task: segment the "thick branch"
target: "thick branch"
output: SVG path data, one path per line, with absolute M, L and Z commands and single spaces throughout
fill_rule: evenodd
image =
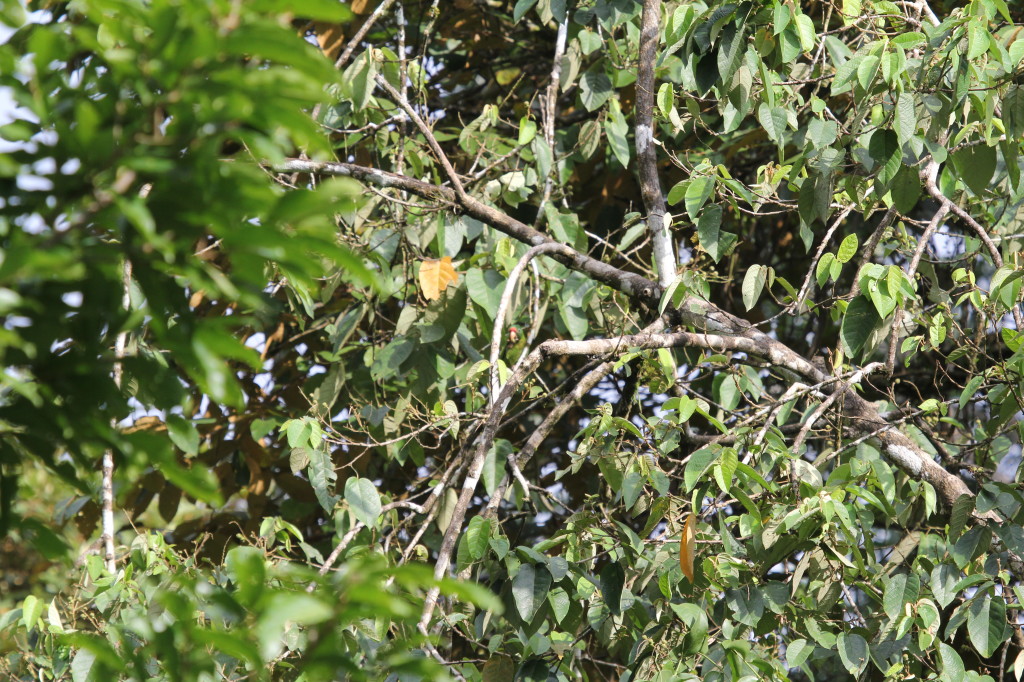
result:
M 666 219 L 667 207 L 658 175 L 656 148 L 653 138 L 653 123 L 656 52 L 660 36 L 659 27 L 661 0 L 644 0 L 642 13 L 635 115 L 635 141 L 641 190 L 647 218 L 648 229 L 652 238 L 654 258 L 661 286 L 666 288 L 674 282 L 676 275 L 676 259 L 669 225 Z
M 798 353 L 779 341 L 709 302 L 689 294 L 677 309 L 669 311 L 673 323 L 692 327 L 701 331 L 673 334 L 670 345 L 655 345 L 654 341 L 624 337 L 619 339 L 580 342 L 558 341 L 546 343 L 567 344 L 607 344 L 584 352 L 580 346 L 562 345 L 560 351 L 578 350 L 580 354 L 601 354 L 615 348 L 646 348 L 697 345 L 718 351 L 733 350 L 763 357 L 775 365 L 816 382 L 822 382 L 832 378 Z M 300 172 L 350 176 L 379 186 L 400 188 L 420 196 L 459 205 L 466 213 L 511 237 L 533 246 L 558 242 L 469 195 L 460 200 L 452 190 L 378 170 L 350 164 L 291 160 L 274 167 L 281 172 Z M 909 438 L 887 423 L 873 406 L 853 391 L 847 391 L 844 400 L 845 413 L 852 418 L 855 428 L 862 433 L 877 431 L 886 457 L 914 479 L 926 481 L 935 486 L 944 505 L 952 505 L 960 495 L 971 494 L 964 482 L 938 465 L 931 456 Z M 576 251 L 560 250 L 551 256 L 568 267 L 616 289 L 639 302 L 653 308 L 657 306 L 663 287 L 643 276 L 626 272 Z M 534 353 L 553 352 L 555 347 L 541 345 Z M 529 361 L 522 370 L 532 371 Z M 514 384 L 511 379 L 502 394 Z

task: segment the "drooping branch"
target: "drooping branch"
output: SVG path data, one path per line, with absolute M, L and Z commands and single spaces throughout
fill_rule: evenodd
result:
M 667 289 L 676 279 L 676 258 L 669 223 L 666 219 L 667 206 L 658 174 L 656 147 L 653 136 L 654 91 L 655 85 L 654 73 L 657 48 L 660 36 L 659 27 L 661 0 L 644 0 L 642 13 L 635 114 L 635 142 L 641 191 L 647 218 L 648 230 L 652 238 L 654 259 L 661 286 Z

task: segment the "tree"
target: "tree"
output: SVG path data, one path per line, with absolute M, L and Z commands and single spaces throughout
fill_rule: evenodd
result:
M 7 530 L 0 627 L 9 643 L 3 671 L 20 678 L 233 678 L 697 679 L 1003 679 L 1024 669 L 1024 643 L 1019 626 L 1024 548 L 1019 474 L 1024 367 L 1021 263 L 1022 11 L 1000 0 L 943 3 L 623 0 L 369 3 L 82 0 L 26 14 L 18 4 L 2 10 L 13 32 L 0 47 L 0 87 L 17 105 L 3 129 L 1 242 L 0 521 Z

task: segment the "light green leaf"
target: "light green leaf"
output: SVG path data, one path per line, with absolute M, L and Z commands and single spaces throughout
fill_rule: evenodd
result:
M 716 182 L 714 177 L 699 175 L 694 175 L 685 190 L 685 204 L 687 213 L 692 220 L 697 220 L 699 211 L 714 191 Z
M 986 52 L 989 46 L 990 36 L 986 26 L 978 19 L 972 19 L 968 25 L 968 51 L 967 58 L 972 61 L 975 60 Z
M 859 18 L 862 13 L 862 0 L 843 0 L 842 7 L 842 15 L 844 26 L 848 26 Z
M 357 519 L 361 521 L 367 526 L 372 528 L 377 526 L 381 510 L 381 503 L 379 494 L 373 482 L 365 478 L 349 477 L 345 483 L 345 498 Z
M 768 268 L 761 265 L 753 265 L 745 274 L 742 286 L 742 298 L 747 311 L 751 310 L 757 302 L 767 280 Z
M 786 651 L 786 657 L 787 665 L 791 668 L 800 668 L 813 651 L 815 647 L 813 643 L 803 639 L 798 639 L 788 643 Z
M 475 516 L 470 521 L 464 535 L 464 540 L 467 544 L 468 550 L 470 555 L 474 561 L 478 561 L 483 558 L 489 546 L 492 530 L 492 525 L 490 520 L 480 516 Z
M 816 43 L 816 35 L 812 19 L 806 15 L 801 13 L 796 16 L 795 21 L 802 49 L 805 53 L 813 50 Z
M 844 238 L 838 250 L 835 258 L 840 263 L 844 264 L 850 261 L 856 253 L 859 243 L 858 237 L 855 233 L 851 233 Z
M 517 0 L 516 4 L 513 11 L 513 19 L 514 23 L 518 23 L 525 14 L 535 5 L 536 5 L 538 0 Z
M 939 656 L 942 666 L 941 679 L 945 682 L 961 682 L 966 679 L 966 673 L 963 661 L 955 649 L 944 643 L 939 642 Z
M 766 103 L 762 103 L 758 109 L 757 117 L 760 123 L 767 133 L 770 139 L 779 144 L 783 143 L 788 121 L 786 110 L 781 107 L 769 107 Z

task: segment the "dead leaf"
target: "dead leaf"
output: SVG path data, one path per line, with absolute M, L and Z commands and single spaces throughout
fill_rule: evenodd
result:
M 440 293 L 446 289 L 449 285 L 458 283 L 458 275 L 453 266 L 450 257 L 446 256 L 440 259 L 427 259 L 422 261 L 419 273 L 419 281 L 422 294 L 428 300 L 436 300 L 440 297 Z
M 680 551 L 679 558 L 681 570 L 692 584 L 694 581 L 695 535 L 696 533 L 696 516 L 692 513 L 688 513 L 680 541 Z

